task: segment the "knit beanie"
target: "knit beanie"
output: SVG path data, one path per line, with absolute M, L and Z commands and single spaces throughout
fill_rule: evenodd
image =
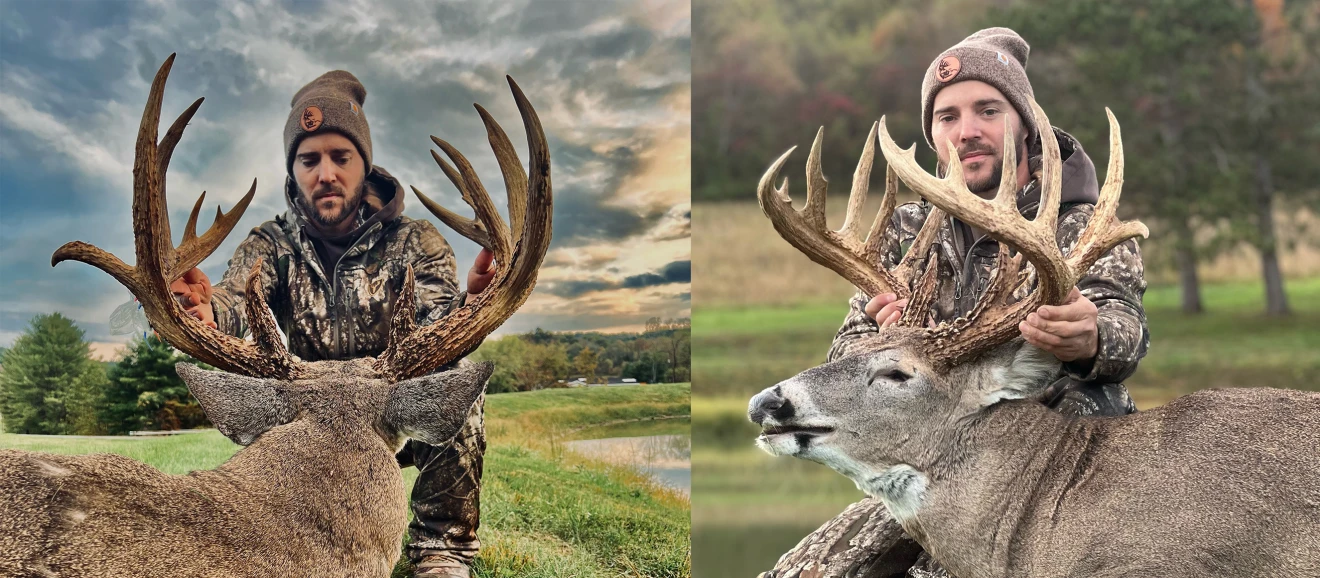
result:
M 326 73 L 306 85 L 295 94 L 291 102 L 291 110 L 284 129 L 283 138 L 286 151 L 286 169 L 291 176 L 294 155 L 301 140 L 308 136 L 330 132 L 341 133 L 356 145 L 369 172 L 372 166 L 372 148 L 369 127 L 362 108 L 366 95 L 366 90 L 356 77 L 347 71 L 335 70 Z
M 1025 71 L 1030 46 L 1013 30 L 1001 26 L 978 31 L 942 53 L 929 66 L 922 83 L 922 127 L 928 145 L 935 149 L 931 131 L 933 105 L 937 93 L 948 85 L 968 80 L 980 80 L 998 89 L 1018 112 L 1028 133 L 1026 142 L 1031 142 L 1038 132 L 1029 102 L 1035 96 Z

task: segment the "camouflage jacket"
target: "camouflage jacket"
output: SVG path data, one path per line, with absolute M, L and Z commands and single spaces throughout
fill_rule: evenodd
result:
M 1135 238 L 1118 245 L 1095 263 L 1076 285 L 1098 309 L 1098 353 L 1094 360 L 1063 363 L 1063 372 L 1083 382 L 1118 383 L 1132 375 L 1150 345 L 1142 301 L 1146 286 L 1139 248 Z M 968 313 L 987 288 L 998 252 L 998 242 L 949 217 L 940 227 L 932 251 L 940 251 L 937 297 L 928 315 L 936 322 L 950 321 Z M 1099 190 L 1094 164 L 1071 135 L 1055 128 L 1064 161 L 1062 175 L 1062 200 L 1056 235 L 1061 250 L 1069 252 L 1092 215 Z M 884 267 L 893 267 L 913 241 L 932 208 L 926 201 L 899 206 L 886 230 L 888 251 L 881 257 Z M 869 298 L 860 292 L 850 300 L 850 310 L 829 351 L 829 360 L 844 357 L 859 337 L 879 331 L 878 324 L 863 311 Z M 1040 195 L 1038 179 L 1034 179 L 1018 192 L 1018 206 L 1023 215 L 1034 218 Z M 1035 285 L 1035 269 L 1028 263 L 1029 279 L 1011 298 L 1016 301 L 1024 297 Z M 1038 154 L 1028 160 L 1035 174 L 1039 167 Z
M 261 262 L 265 300 L 288 339 L 290 352 L 307 361 L 332 360 L 379 355 L 387 344 L 393 304 L 401 288 L 408 263 L 415 269 L 417 323 L 424 326 L 442 317 L 463 300 L 456 281 L 456 262 L 452 249 L 431 223 L 402 216 L 403 189 L 399 182 L 380 167 L 373 167 L 359 218 L 366 227 L 337 262 L 322 264 L 307 230 L 310 225 L 293 199 L 298 190 L 291 181 L 285 185 L 287 212 L 255 228 L 238 247 L 221 281 L 214 286 L 212 303 L 218 328 L 227 334 L 242 337 L 247 331 L 244 309 L 246 277 L 259 258 Z

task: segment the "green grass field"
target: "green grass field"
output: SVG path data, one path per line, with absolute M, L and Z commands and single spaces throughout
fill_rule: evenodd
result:
M 648 386 L 551 390 L 488 396 L 486 408 L 488 443 L 483 481 L 481 542 L 483 546 L 475 570 L 480 577 L 690 577 L 690 501 L 682 494 L 660 487 L 633 470 L 591 461 L 563 451 L 558 442 L 607 436 L 687 433 L 691 388 L 689 383 Z M 175 474 L 218 466 L 239 448 L 214 431 L 161 438 L 95 439 L 0 435 L 0 447 L 74 454 L 105 452 L 122 454 Z M 416 477 L 416 469 L 404 470 L 405 484 L 409 490 Z M 394 576 L 407 576 L 408 566 L 401 561 Z
M 693 376 L 697 385 L 693 402 L 693 518 L 694 568 L 698 576 L 751 575 L 766 569 L 800 538 L 862 495 L 849 480 L 823 466 L 787 458 L 771 458 L 751 445 L 758 431 L 746 418 L 747 400 L 761 389 L 824 361 L 826 351 L 846 312 L 846 300 L 796 306 L 700 307 L 693 319 Z M 1152 287 L 1144 298 L 1153 345 L 1127 385 L 1142 410 L 1202 388 L 1266 386 L 1320 390 L 1320 277 L 1290 280 L 1286 286 L 1296 315 L 1282 319 L 1264 317 L 1262 289 L 1258 283 L 1218 283 L 1203 287 L 1207 314 L 1187 317 L 1179 312 L 1177 286 Z

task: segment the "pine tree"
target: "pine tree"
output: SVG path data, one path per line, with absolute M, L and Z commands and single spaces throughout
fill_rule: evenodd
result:
M 35 434 L 76 434 L 75 422 L 85 422 L 79 415 L 93 405 L 99 367 L 90 357 L 90 347 L 84 340 L 84 332 L 69 319 L 58 313 L 34 316 L 27 331 L 17 339 L 0 361 L 0 412 L 3 416 L 5 429 L 12 433 Z
M 182 361 L 197 363 L 189 357 L 179 354 L 166 343 L 154 336 L 145 339 L 135 340 L 125 355 L 108 373 L 108 381 L 100 410 L 101 420 L 112 433 L 122 434 L 135 430 L 165 430 L 188 429 L 210 425 L 198 404 L 192 399 L 186 386 L 174 369 L 175 364 Z

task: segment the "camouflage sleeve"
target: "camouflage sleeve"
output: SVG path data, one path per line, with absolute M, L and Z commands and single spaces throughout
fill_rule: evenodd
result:
M 900 260 L 903 253 L 913 240 L 924 221 L 925 211 L 917 203 L 907 203 L 897 208 L 889 226 L 885 229 L 885 249 L 881 258 L 881 265 L 887 268 L 895 266 Z M 877 322 L 866 314 L 865 307 L 871 298 L 859 291 L 849 300 L 849 311 L 831 346 L 827 355 L 827 362 L 845 357 L 849 349 L 860 337 L 877 332 L 879 328 Z
M 247 332 L 245 305 L 247 276 L 260 259 L 262 270 L 262 285 L 265 292 L 264 298 L 269 306 L 273 288 L 276 283 L 275 263 L 276 259 L 275 243 L 268 233 L 259 227 L 252 230 L 246 239 L 237 248 L 221 281 L 213 286 L 212 305 L 216 324 L 221 332 L 237 337 L 244 337 Z
M 465 295 L 458 290 L 456 258 L 449 244 L 429 221 L 413 221 L 417 224 L 404 246 L 405 261 L 413 266 L 415 278 L 415 292 L 417 324 L 428 325 L 447 315 L 452 309 L 462 304 Z
M 1149 335 L 1142 300 L 1146 286 L 1143 263 L 1136 239 L 1130 239 L 1111 250 L 1098 260 L 1077 283 L 1082 295 L 1097 306 L 1098 353 L 1093 360 L 1069 362 L 1063 366 L 1069 375 L 1084 382 L 1107 383 L 1118 383 L 1132 376 L 1149 346 Z M 1091 216 L 1093 207 L 1086 206 L 1084 210 L 1072 212 L 1061 219 L 1060 228 L 1071 232 L 1068 244 L 1072 244 Z

